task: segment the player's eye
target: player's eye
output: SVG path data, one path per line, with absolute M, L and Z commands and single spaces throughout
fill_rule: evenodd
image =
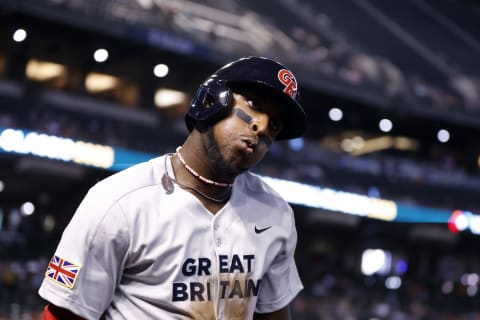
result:
M 250 106 L 249 107 L 255 110 L 258 109 L 258 108 L 254 102 L 254 101 L 250 99 L 246 101 L 248 102 L 246 103 Z
M 275 119 L 270 119 L 269 122 L 269 128 L 271 132 L 271 133 L 276 134 L 280 131 L 281 127 L 281 124 L 279 120 Z

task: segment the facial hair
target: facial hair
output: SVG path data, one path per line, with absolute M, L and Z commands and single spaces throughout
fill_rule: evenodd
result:
M 207 131 L 207 153 L 210 161 L 215 169 L 222 173 L 223 177 L 232 179 L 239 175 L 248 170 L 245 168 L 241 168 L 237 166 L 233 163 L 227 161 L 223 156 L 220 150 L 220 148 L 214 136 L 213 126 L 210 126 Z

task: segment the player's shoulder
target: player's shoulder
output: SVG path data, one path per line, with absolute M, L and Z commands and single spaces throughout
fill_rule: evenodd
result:
M 99 194 L 106 199 L 114 200 L 141 189 L 157 185 L 159 184 L 161 174 L 160 170 L 163 170 L 163 162 L 164 156 L 159 156 L 161 157 L 154 158 L 148 161 L 137 164 L 121 171 L 117 172 L 106 178 L 98 182 L 90 188 L 89 193 Z
M 240 179 L 239 183 L 241 183 L 244 187 L 245 192 L 252 196 L 260 199 L 264 201 L 268 199 L 275 202 L 279 206 L 289 206 L 287 201 L 275 190 L 265 181 L 265 178 L 255 173 L 248 171 L 238 177 Z

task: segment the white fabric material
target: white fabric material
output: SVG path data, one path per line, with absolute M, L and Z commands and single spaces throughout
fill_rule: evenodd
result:
M 164 173 L 164 157 L 159 157 L 115 174 L 92 187 L 78 208 L 63 234 L 55 254 L 82 266 L 73 289 L 63 287 L 46 277 L 38 291 L 41 296 L 52 303 L 70 310 L 88 319 L 251 319 L 254 312 L 267 313 L 283 308 L 303 289 L 294 260 L 297 237 L 292 208 L 258 177 L 250 172 L 236 178 L 231 199 L 216 215 L 212 215 L 193 195 L 176 185 L 173 194 L 167 194 L 161 183 L 161 178 Z M 171 177 L 171 163 L 167 161 Z M 263 232 L 255 232 L 265 228 Z

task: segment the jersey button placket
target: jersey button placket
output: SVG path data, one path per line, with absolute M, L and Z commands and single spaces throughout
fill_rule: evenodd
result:
M 224 301 L 220 300 L 218 295 L 220 295 L 219 288 L 219 283 L 220 277 L 218 265 L 219 263 L 219 254 L 225 254 L 226 247 L 225 246 L 225 239 L 222 235 L 225 231 L 221 222 L 220 216 L 216 216 L 213 221 L 212 229 L 212 238 L 214 245 L 213 249 L 215 253 L 216 257 L 215 268 L 215 281 L 214 279 L 215 286 L 215 290 L 217 295 L 217 299 L 215 305 L 216 315 L 218 320 L 224 319 L 223 315 L 224 309 Z
M 216 246 L 219 247 L 222 245 L 222 240 L 220 234 L 220 226 L 218 222 L 216 221 L 214 221 L 213 226 L 213 235 L 214 241 Z

